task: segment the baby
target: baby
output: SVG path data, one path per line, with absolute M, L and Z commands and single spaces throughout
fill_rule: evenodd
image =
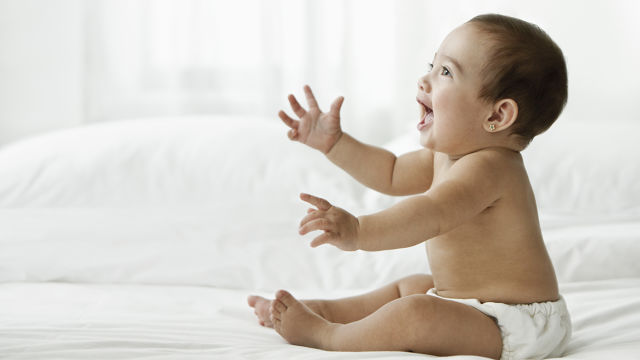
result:
M 408 247 L 424 242 L 432 274 L 419 274 L 407 277 L 364 295 L 335 300 L 298 300 L 284 290 L 277 291 L 273 300 L 251 295 L 248 299 L 262 325 L 272 327 L 291 344 L 338 351 L 409 351 L 442 356 L 467 354 L 499 359 L 540 359 L 550 356 L 560 356 L 571 335 L 571 322 L 564 300 L 559 292 L 554 270 L 542 238 L 534 196 L 520 153 L 534 137 L 549 128 L 562 111 L 567 99 L 567 72 L 562 52 L 544 31 L 532 24 L 515 18 L 491 14 L 476 17 L 452 31 L 442 42 L 426 74 L 418 80 L 417 101 L 422 112 L 417 127 L 423 149 L 397 157 L 388 151 L 359 142 L 340 129 L 340 110 L 344 97 L 336 98 L 327 114 L 321 111 L 310 88 L 304 88 L 309 109 L 304 109 L 292 94 L 288 99 L 299 121 L 280 111 L 279 116 L 289 128 L 288 137 L 321 151 L 333 162 L 366 186 L 388 195 L 415 195 L 384 211 L 357 217 L 323 199 L 303 193 L 301 199 L 313 205 L 299 225 L 300 235 L 317 230 L 323 231 L 311 241 L 312 248 L 327 243 L 346 251 L 362 250 L 375 251 Z

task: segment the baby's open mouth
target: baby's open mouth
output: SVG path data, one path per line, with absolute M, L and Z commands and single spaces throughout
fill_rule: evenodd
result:
M 434 116 L 433 114 L 433 110 L 422 102 L 417 97 L 417 101 L 421 106 L 421 121 L 418 123 L 417 127 L 419 131 L 420 131 L 428 127 L 433 121 Z

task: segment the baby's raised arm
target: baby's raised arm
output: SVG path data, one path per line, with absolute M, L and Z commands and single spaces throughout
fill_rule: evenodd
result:
M 346 171 L 357 180 L 366 186 L 382 193 L 395 196 L 410 195 L 424 192 L 430 188 L 433 177 L 433 162 L 434 156 L 432 151 L 428 149 L 421 149 L 397 157 L 392 153 L 384 149 L 362 143 L 345 133 L 327 155 L 328 159 Z
M 344 170 L 364 185 L 380 192 L 391 195 L 408 195 L 420 193 L 429 189 L 433 176 L 433 151 L 426 149 L 422 149 L 397 157 L 387 150 L 362 143 L 342 131 L 340 124 L 340 111 L 344 98 L 340 97 L 334 101 L 329 112 L 325 114 L 320 110 L 316 100 L 309 86 L 303 87 L 310 110 L 304 110 L 293 94 L 288 97 L 292 109 L 299 120 L 292 119 L 283 111 L 279 111 L 279 116 L 290 129 L 288 135 L 291 140 L 298 141 L 322 152 L 335 164 Z

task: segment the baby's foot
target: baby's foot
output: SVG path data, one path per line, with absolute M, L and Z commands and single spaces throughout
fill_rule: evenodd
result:
M 271 313 L 270 308 L 272 301 L 260 296 L 252 295 L 247 298 L 248 305 L 254 308 L 254 312 L 258 318 L 260 325 L 267 327 L 273 328 L 273 324 L 271 320 Z
M 283 290 L 276 292 L 276 297 L 272 302 L 270 307 L 274 329 L 291 344 L 326 349 L 329 339 L 329 333 L 331 329 L 331 324 L 309 309 L 306 305 L 294 298 L 291 294 Z

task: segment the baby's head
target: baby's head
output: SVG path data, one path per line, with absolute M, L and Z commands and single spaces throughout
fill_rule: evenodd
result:
M 559 116 L 567 101 L 567 73 L 565 61 L 561 50 L 545 32 L 535 25 L 515 18 L 492 14 L 475 17 L 450 33 L 441 45 L 434 59 L 433 70 L 419 80 L 418 100 L 423 106 L 423 116 L 420 124 L 423 145 L 450 154 L 470 152 L 486 146 L 504 146 L 518 150 L 523 150 L 534 137 L 548 129 Z

